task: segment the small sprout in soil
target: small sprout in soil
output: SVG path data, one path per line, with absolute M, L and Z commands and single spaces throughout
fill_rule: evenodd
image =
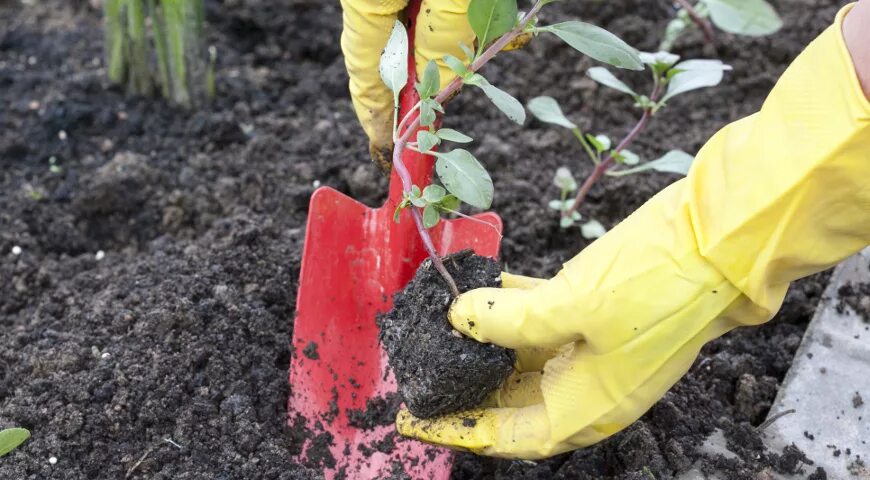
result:
M 614 146 L 609 136 L 586 134 L 576 123 L 566 116 L 556 100 L 550 97 L 538 97 L 531 100 L 527 105 L 530 112 L 540 121 L 566 128 L 574 134 L 586 156 L 595 165 L 591 173 L 579 187 L 566 168 L 557 170 L 554 182 L 560 190 L 560 199 L 551 201 L 550 207 L 560 212 L 560 226 L 565 229 L 574 225 L 581 219 L 578 209 L 593 185 L 604 176 L 622 176 L 650 171 L 687 174 L 693 160 L 692 156 L 679 150 L 673 150 L 656 160 L 645 162 L 628 148 L 640 135 L 659 111 L 666 106 L 667 102 L 679 95 L 695 90 L 718 85 L 731 67 L 718 60 L 697 59 L 679 62 L 679 56 L 664 51 L 655 53 L 640 52 L 639 57 L 653 75 L 650 95 L 639 94 L 605 67 L 591 67 L 586 74 L 599 84 L 630 96 L 641 113 L 637 123 L 627 135 Z M 585 238 L 597 238 L 604 234 L 604 229 L 599 222 L 590 222 L 580 226 Z M 574 199 L 567 199 L 567 193 L 574 193 Z
M 678 8 L 675 18 L 667 25 L 659 50 L 670 51 L 678 39 L 693 27 L 701 29 L 708 44 L 714 44 L 714 26 L 726 32 L 738 35 L 751 36 L 763 36 L 775 33 L 782 28 L 783 23 L 773 6 L 764 0 L 701 0 L 693 6 L 688 0 L 674 0 Z
M 25 442 L 31 435 L 27 429 L 21 428 L 9 428 L 0 430 L 0 457 L 4 456 Z
M 519 12 L 516 0 L 471 0 L 468 9 L 468 21 L 477 38 L 475 49 L 461 43 L 465 61 L 449 54 L 442 59 L 456 76 L 445 88 L 439 91 L 440 81 L 439 70 L 434 62 L 427 64 L 421 79 L 415 86 L 421 100 L 402 117 L 398 119 L 400 91 L 408 83 L 407 60 L 409 48 L 405 26 L 400 22 L 396 22 L 381 57 L 379 68 L 382 81 L 394 94 L 393 134 L 394 138 L 393 164 L 403 183 L 404 197 L 396 211 L 397 222 L 403 209 L 409 209 L 420 236 L 434 266 L 448 284 L 453 294 L 458 295 L 458 289 L 436 252 L 428 230 L 439 223 L 442 214 L 451 213 L 463 216 L 458 210 L 462 202 L 483 210 L 490 207 L 494 193 L 492 180 L 481 162 L 469 151 L 457 147 L 444 153 L 433 150 L 444 142 L 469 143 L 473 138 L 454 130 L 437 128 L 436 124 L 445 111 L 443 105 L 464 85 L 476 87 L 502 112 L 512 121 L 522 125 L 526 119 L 525 109 L 517 99 L 492 84 L 478 71 L 498 53 L 525 44 L 533 35 L 552 33 L 580 52 L 592 58 L 619 68 L 642 70 L 644 65 L 638 52 L 616 36 L 600 27 L 577 21 L 571 21 L 550 25 L 540 25 L 537 15 L 543 7 L 555 0 L 536 0 L 528 12 Z M 441 187 L 429 190 L 429 186 L 414 185 L 401 157 L 405 148 L 436 157 L 435 168 Z
M 158 89 L 163 97 L 177 104 L 187 107 L 199 106 L 214 95 L 214 71 L 217 55 L 214 47 L 205 48 L 205 13 L 203 0 L 105 0 L 104 5 L 107 68 L 109 79 L 114 83 L 126 86 L 130 93 L 141 95 L 151 95 Z

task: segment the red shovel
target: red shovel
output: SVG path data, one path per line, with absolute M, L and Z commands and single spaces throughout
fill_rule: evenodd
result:
M 390 181 L 389 197 L 383 207 L 372 209 L 331 188 L 321 187 L 311 197 L 302 263 L 292 344 L 295 352 L 291 363 L 289 413 L 291 427 L 299 428 L 301 422 L 311 433 L 296 461 L 323 469 L 326 478 L 370 479 L 387 478 L 401 469 L 413 479 L 448 479 L 453 458 L 449 451 L 398 436 L 392 423 L 368 429 L 358 428 L 349 423 L 348 411 L 365 410 L 369 399 L 383 398 L 397 389 L 387 358 L 379 343 L 375 316 L 392 308 L 392 295 L 406 286 L 427 254 L 409 212 L 404 210 L 398 224 L 393 219 L 394 211 L 403 198 L 401 181 L 394 169 Z M 494 212 L 474 216 L 478 221 L 459 219 L 439 222 L 430 232 L 438 253 L 443 255 L 470 248 L 480 255 L 495 257 L 498 253 L 502 226 L 500 218 Z M 403 157 L 415 185 L 423 187 L 431 183 L 434 162 L 432 157 L 405 150 Z M 416 77 L 413 58 L 414 21 L 409 27 L 409 83 L 402 92 L 400 115 L 412 108 L 419 99 L 414 86 Z M 416 19 L 420 1 L 413 1 L 407 18 Z

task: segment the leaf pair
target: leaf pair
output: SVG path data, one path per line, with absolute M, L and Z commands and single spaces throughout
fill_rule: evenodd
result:
M 658 103 L 660 106 L 675 96 L 698 89 L 716 86 L 721 83 L 724 77 L 724 72 L 733 69 L 719 60 L 697 59 L 680 62 L 664 71 L 662 76 L 667 83 L 667 89 L 664 95 Z M 593 67 L 588 70 L 587 75 L 598 83 L 631 96 L 639 103 L 643 103 L 643 97 L 632 89 L 626 84 L 613 75 L 609 70 L 603 67 Z M 662 57 L 657 54 L 651 54 L 646 59 L 652 65 L 662 66 Z
M 404 199 L 397 207 L 394 213 L 394 220 L 398 223 L 401 210 L 410 206 L 421 208 L 423 209 L 423 223 L 425 228 L 431 228 L 438 224 L 440 220 L 442 212 L 447 213 L 456 211 L 459 207 L 460 201 L 456 196 L 447 193 L 446 189 L 438 185 L 432 184 L 424 188 L 422 192 L 418 186 L 412 186 L 410 193 L 406 193 Z

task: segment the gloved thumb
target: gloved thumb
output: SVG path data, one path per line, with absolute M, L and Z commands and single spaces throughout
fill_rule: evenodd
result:
M 571 319 L 576 315 L 570 307 L 579 300 L 571 292 L 570 286 L 563 276 L 559 276 L 530 288 L 481 288 L 460 295 L 454 302 L 449 312 L 449 320 L 456 330 L 480 342 L 491 343 L 513 349 L 535 347 L 558 347 L 580 339 L 579 325 Z

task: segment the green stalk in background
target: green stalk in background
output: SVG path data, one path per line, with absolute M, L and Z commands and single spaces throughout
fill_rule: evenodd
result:
M 159 85 L 161 94 L 174 103 L 187 107 L 201 105 L 214 95 L 214 69 L 217 51 L 205 48 L 205 11 L 204 0 L 105 0 L 104 7 L 106 26 L 106 49 L 108 77 L 113 83 L 126 85 L 128 91 L 145 96 L 153 93 L 155 85 Z
M 127 70 L 126 57 L 126 30 L 127 20 L 124 11 L 125 0 L 105 0 L 104 6 L 107 65 L 108 74 L 110 81 L 117 84 L 121 84 L 125 83 Z
M 146 34 L 144 1 L 140 0 L 127 0 L 126 4 L 127 20 L 127 27 L 129 35 L 128 42 L 128 58 L 130 71 L 129 82 L 129 89 L 136 94 L 149 96 L 152 92 L 152 81 L 149 62 L 149 51 Z

